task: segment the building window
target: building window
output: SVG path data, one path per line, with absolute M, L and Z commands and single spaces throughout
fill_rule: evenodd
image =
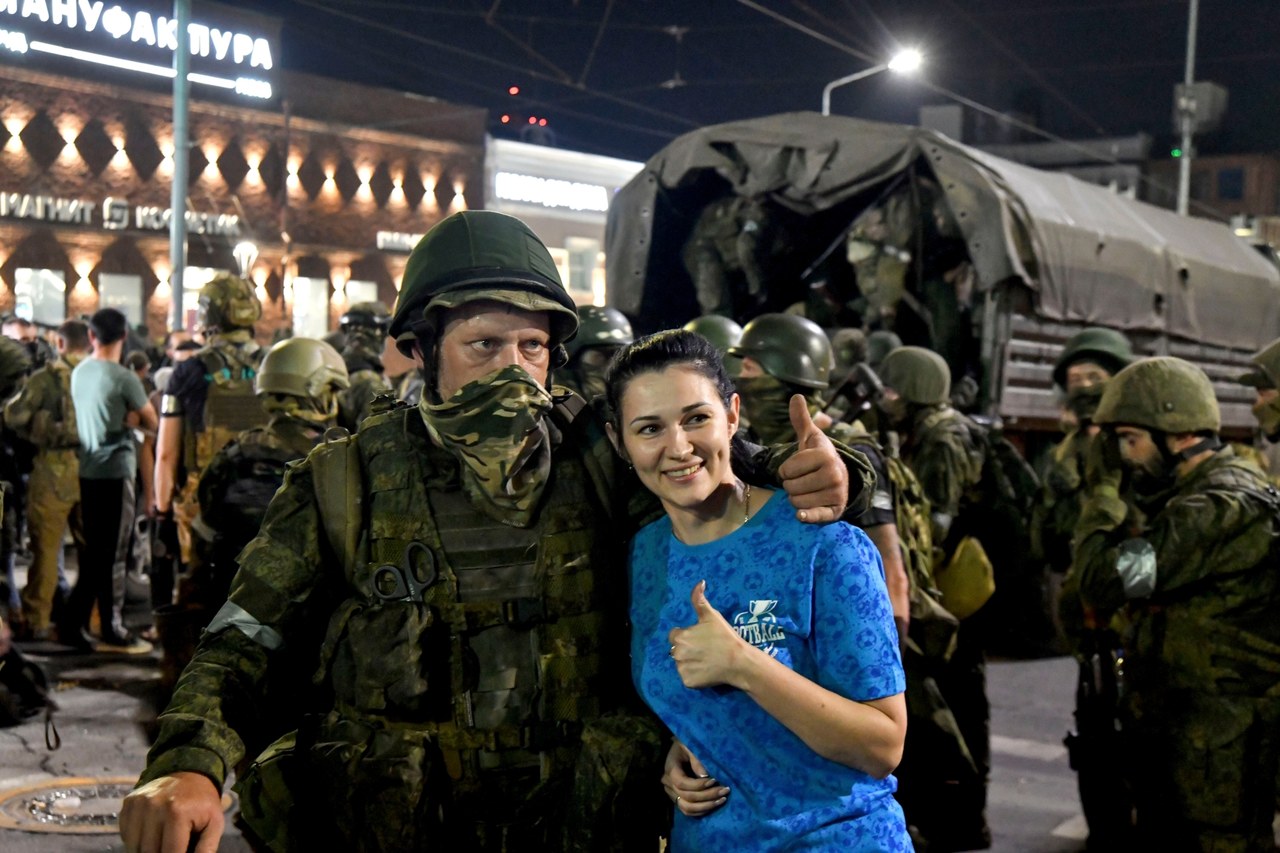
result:
M 143 309 L 143 289 L 141 277 L 136 275 L 100 273 L 99 278 L 100 308 L 115 308 L 125 315 L 131 326 L 146 321 Z
M 65 273 L 60 270 L 18 268 L 15 272 L 15 314 L 38 324 L 49 326 L 59 326 L 66 318 L 66 300 Z
M 373 281 L 349 280 L 344 288 L 348 303 L 352 305 L 360 303 L 373 302 L 377 301 L 378 295 L 377 283 Z
M 577 237 L 568 237 L 565 242 L 568 264 L 568 277 L 565 283 L 576 302 L 593 302 L 593 280 L 596 263 L 600 250 L 599 240 Z
M 328 279 L 305 277 L 294 277 L 292 281 L 293 301 L 293 326 L 295 336 L 303 337 L 322 338 L 329 330 L 329 317 L 330 285 Z
M 1243 200 L 1245 179 L 1243 167 L 1231 167 L 1220 169 L 1217 174 L 1217 199 L 1227 201 L 1238 201 Z

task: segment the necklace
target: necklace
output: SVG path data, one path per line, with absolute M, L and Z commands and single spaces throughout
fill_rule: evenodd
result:
M 750 519 L 750 505 L 751 487 L 748 482 L 745 486 L 744 500 L 743 498 L 744 507 L 743 524 L 747 523 Z

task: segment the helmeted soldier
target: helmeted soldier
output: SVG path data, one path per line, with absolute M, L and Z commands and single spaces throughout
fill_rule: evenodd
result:
M 634 337 L 630 323 L 622 312 L 607 306 L 581 305 L 577 308 L 580 320 L 578 334 L 566 344 L 568 359 L 566 375 L 557 379 L 590 402 L 605 395 L 604 373 L 614 354 L 623 346 L 632 342 Z
M 20 619 L 21 605 L 16 584 L 15 563 L 22 508 L 22 471 L 26 466 L 20 463 L 11 440 L 0 443 L 0 558 L 4 571 L 4 588 L 0 597 L 0 618 Z M 20 342 L 8 336 L 0 336 L 0 399 L 7 399 L 19 391 L 32 367 L 31 355 Z
M 165 651 L 166 680 L 170 686 L 189 660 L 196 637 L 226 600 L 238 555 L 259 530 L 269 502 L 283 482 L 286 465 L 305 457 L 337 421 L 340 395 L 350 386 L 344 360 L 329 344 L 310 338 L 287 338 L 269 349 L 255 377 L 255 390 L 269 418 L 268 424 L 245 431 L 216 454 L 199 478 L 197 493 L 200 512 L 193 524 L 193 564 L 178 588 L 177 605 L 156 617 Z
M 371 416 L 356 435 L 324 444 L 288 472 L 255 540 L 244 550 L 230 594 L 178 684 L 138 790 L 127 799 L 119 821 L 127 843 L 221 831 L 220 785 L 259 736 L 246 714 L 268 692 L 274 675 L 297 659 L 312 660 L 322 694 L 297 732 L 280 738 L 240 777 L 241 810 L 250 832 L 271 849 L 314 849 L 649 850 L 662 822 L 648 806 L 663 748 L 658 733 L 636 706 L 626 667 L 624 544 L 632 523 L 648 511 L 581 397 L 552 389 L 551 371 L 565 364 L 564 344 L 577 330 L 578 316 L 546 248 L 520 220 L 490 211 L 466 211 L 436 224 L 411 253 L 390 330 L 400 349 L 423 362 L 428 380 L 421 404 Z M 805 446 L 779 470 L 814 469 L 824 492 L 795 498 L 811 519 L 836 517 L 842 472 L 825 437 L 806 427 Z
M 1087 493 L 1076 534 L 1074 561 L 1063 598 L 1065 622 L 1074 626 L 1088 613 L 1101 622 L 1122 608 L 1131 622 L 1126 635 L 1122 724 L 1142 848 L 1175 850 L 1271 850 L 1280 726 L 1276 673 L 1280 671 L 1280 575 L 1276 570 L 1277 517 L 1280 501 L 1259 470 L 1239 457 L 1219 439 L 1220 413 L 1212 385 L 1201 369 L 1178 358 L 1143 359 L 1121 370 L 1106 386 L 1093 420 L 1105 430 L 1091 442 L 1085 473 Z
M 339 424 L 354 432 L 371 411 L 373 399 L 393 392 L 385 377 L 382 358 L 391 317 L 385 305 L 377 301 L 352 304 L 339 320 L 343 338 L 341 353 L 349 376 L 350 386 L 340 400 Z
M 200 291 L 197 323 L 204 332 L 206 343 L 194 356 L 176 366 L 162 399 L 155 465 L 156 552 L 152 559 L 174 565 L 180 552 L 186 562 L 190 557 L 190 525 L 198 511 L 195 495 L 196 478 L 218 450 L 244 430 L 265 423 L 266 417 L 253 392 L 253 381 L 264 350 L 253 339 L 253 325 L 261 316 L 261 305 L 250 282 L 229 273 L 217 273 Z
M 77 452 L 79 443 L 74 406 L 71 399 L 71 371 L 87 356 L 90 346 L 88 326 L 82 321 L 68 320 L 58 328 L 58 358 L 32 373 L 21 392 L 4 406 L 4 426 L 35 445 L 37 452 L 27 488 L 27 512 L 32 558 L 26 585 L 22 592 L 22 623 L 20 636 L 38 640 L 52 639 L 55 633 L 51 618 L 59 577 L 64 538 L 69 526 L 78 545 L 83 539 L 79 518 L 79 468 Z
M 1083 330 L 1068 340 L 1053 369 L 1053 381 L 1063 398 L 1065 438 L 1050 452 L 1041 474 L 1042 487 L 1037 499 L 1031 523 L 1033 553 L 1059 576 L 1069 568 L 1071 560 L 1071 542 L 1083 497 L 1083 467 L 1085 452 L 1091 437 L 1099 430 L 1092 422 L 1093 413 L 1109 379 L 1134 360 L 1129 340 L 1120 332 L 1105 327 L 1092 327 Z
M 741 325 L 724 315 L 706 314 L 689 321 L 681 328 L 701 335 L 712 343 L 723 356 L 727 354 L 729 348 L 739 342 L 743 331 Z M 725 359 L 725 365 L 731 376 L 735 376 L 741 364 L 735 359 Z
M 981 436 L 972 421 L 949 405 L 950 369 L 941 355 L 922 347 L 906 346 L 894 349 L 883 358 L 880 373 L 884 388 L 878 407 L 891 426 L 901 433 L 901 457 L 917 478 L 931 507 L 932 539 L 935 549 L 934 570 L 956 570 L 952 563 L 963 540 L 971 538 L 972 509 L 982 500 L 981 487 L 986 456 Z M 960 850 L 990 846 L 990 832 L 985 815 L 987 783 L 990 771 L 989 705 L 985 692 L 984 633 L 972 614 L 959 613 L 966 617 L 961 623 L 954 652 L 937 677 L 938 686 L 954 714 L 972 761 L 972 767 L 955 767 L 955 784 L 938 788 L 928 815 L 917 814 L 912 821 L 930 827 L 928 838 L 931 847 Z M 956 604 L 943 597 L 942 606 L 952 608 Z
M 1252 411 L 1258 422 L 1263 439 L 1262 447 L 1255 449 L 1260 466 L 1267 472 L 1274 483 L 1280 483 L 1280 389 L 1280 339 L 1270 343 L 1251 358 L 1252 368 L 1238 378 L 1239 383 L 1254 388 L 1256 396 Z

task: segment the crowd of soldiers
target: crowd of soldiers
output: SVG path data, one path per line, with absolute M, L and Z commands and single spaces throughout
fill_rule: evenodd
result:
M 246 836 L 264 849 L 415 850 L 430 837 L 475 850 L 652 850 L 668 819 L 657 778 L 679 760 L 627 681 L 623 542 L 655 508 L 609 448 L 599 427 L 606 365 L 635 336 L 620 311 L 572 304 L 542 243 L 517 219 L 469 211 L 445 219 L 413 250 L 394 312 L 377 302 L 351 305 L 332 339 L 289 338 L 264 351 L 253 338 L 262 307 L 243 278 L 220 274 L 201 290 L 198 343 L 173 332 L 161 353 L 123 357 L 144 376 L 157 365 L 159 429 L 140 438 L 140 510 L 152 520 L 149 581 L 171 698 L 138 789 L 126 802 L 120 825 L 130 849 L 215 849 L 222 825 L 221 786 L 235 772 Z M 1068 341 L 1053 369 L 1066 436 L 1032 468 L 996 425 L 962 411 L 946 358 L 881 331 L 826 330 L 797 313 L 761 314 L 743 326 L 713 314 L 688 324 L 722 350 L 734 376 L 760 482 L 781 483 L 808 521 L 843 518 L 865 529 L 881 554 L 907 676 L 908 732 L 898 792 L 918 847 L 934 851 L 986 849 L 990 734 L 984 669 L 987 652 L 1033 656 L 1069 648 L 1082 660 L 1081 699 L 1071 746 L 1094 848 L 1269 850 L 1280 724 L 1280 628 L 1270 614 L 1280 587 L 1274 559 L 1280 499 L 1253 454 L 1220 441 L 1218 403 L 1202 370 L 1176 358 L 1136 358 L 1123 334 L 1091 327 Z M 77 532 L 77 428 L 69 378 L 92 343 L 71 320 L 58 329 L 58 353 L 46 352 L 15 319 L 0 340 L 0 393 L 5 398 L 8 619 L 21 639 L 63 639 L 57 615 L 64 535 Z M 1280 341 L 1261 352 L 1243 382 L 1257 388 L 1256 414 L 1267 438 L 1280 438 Z M 393 389 L 380 358 L 388 336 L 421 366 Z M 11 577 L 23 515 L 33 560 L 20 597 Z

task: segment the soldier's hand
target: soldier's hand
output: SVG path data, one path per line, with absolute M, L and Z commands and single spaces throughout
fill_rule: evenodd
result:
M 130 793 L 123 802 L 119 819 L 120 834 L 127 853 L 186 853 L 193 839 L 198 838 L 194 853 L 216 853 L 224 827 L 221 795 L 210 779 L 199 773 L 179 772 L 152 781 Z
M 165 511 L 156 510 L 154 515 L 153 556 L 155 560 L 176 560 L 181 552 L 179 539 L 178 526 L 172 509 Z
M 812 421 L 804 396 L 794 395 L 790 402 L 790 418 L 797 437 L 798 451 L 779 468 L 779 476 L 800 521 L 823 523 L 838 520 L 843 513 L 848 501 L 848 470 L 830 440 Z
M 1119 490 L 1123 478 L 1124 464 L 1120 451 L 1118 438 L 1112 430 L 1104 429 L 1091 437 L 1085 452 L 1084 467 L 1085 484 L 1091 489 L 1103 485 L 1110 485 Z
M 701 817 L 724 805 L 730 792 L 728 787 L 720 786 L 716 779 L 710 777 L 702 763 L 679 740 L 674 740 L 665 761 L 662 783 L 667 795 L 682 813 L 690 817 Z

